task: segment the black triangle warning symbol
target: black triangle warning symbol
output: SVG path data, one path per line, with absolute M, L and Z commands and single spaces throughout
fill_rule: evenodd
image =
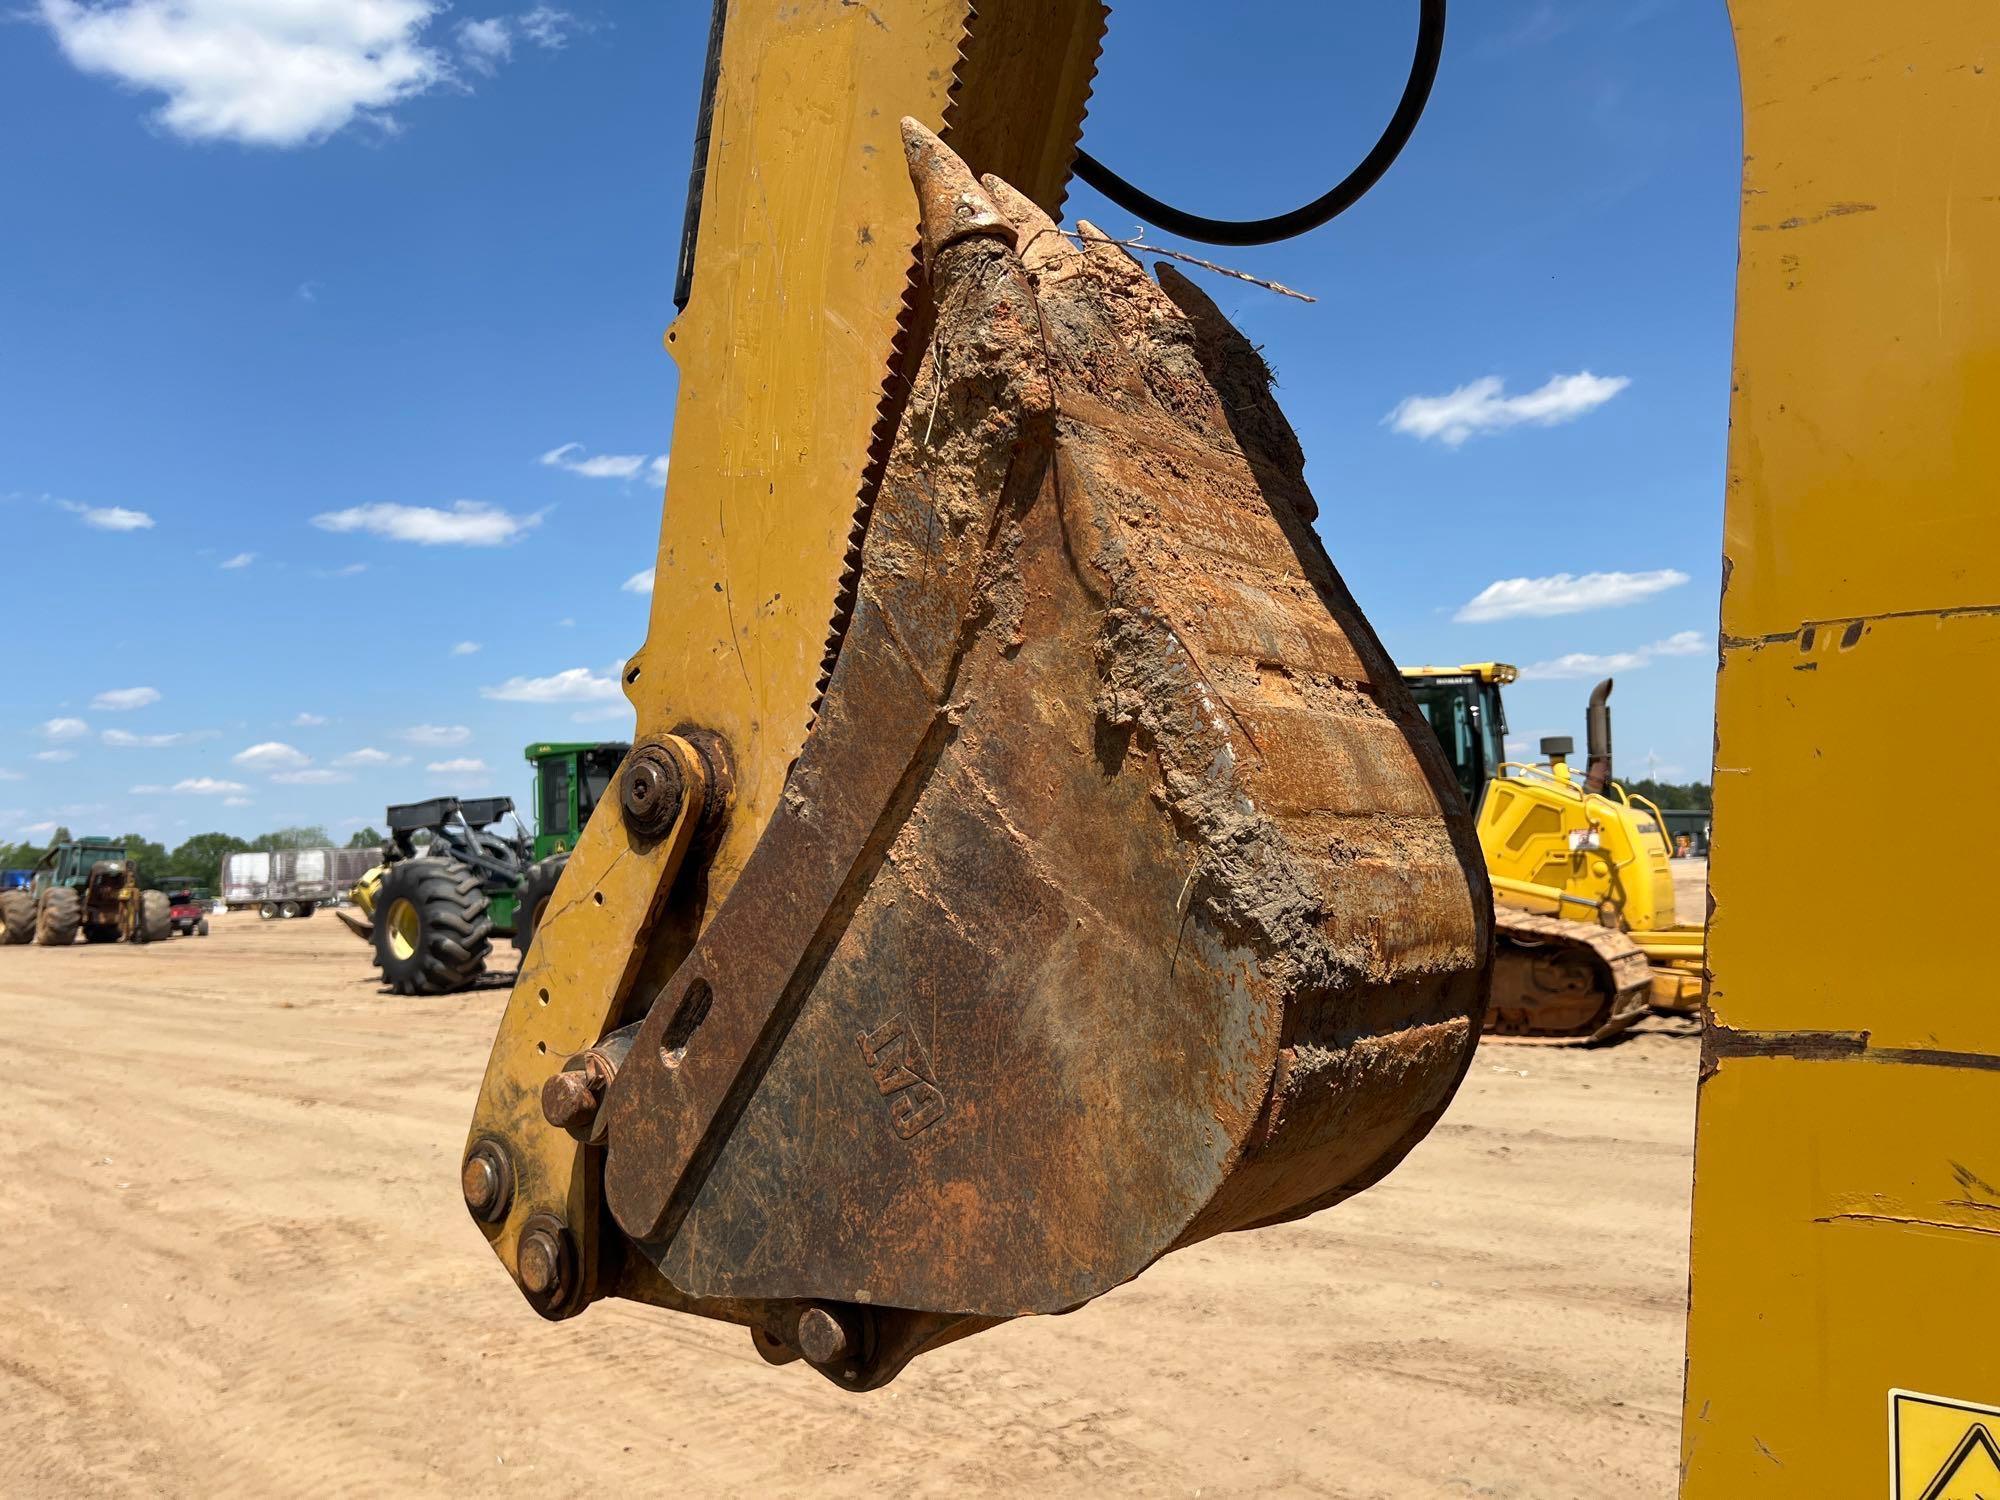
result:
M 1951 1453 L 1936 1476 L 1923 1491 L 1920 1500 L 2000 1500 L 2000 1447 L 1983 1423 L 1974 1423 Z

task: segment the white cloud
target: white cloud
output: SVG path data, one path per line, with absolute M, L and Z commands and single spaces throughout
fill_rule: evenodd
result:
M 232 808 L 246 808 L 254 805 L 253 799 L 242 796 L 225 797 L 223 805 Z
M 57 717 L 44 722 L 41 727 L 42 735 L 51 740 L 61 740 L 78 738 L 88 734 L 90 728 L 85 721 L 71 717 Z
M 613 677 L 599 676 L 583 666 L 540 678 L 515 676 L 500 685 L 481 688 L 481 696 L 490 700 L 544 704 L 590 702 L 615 699 L 621 696 L 618 682 Z
M 30 837 L 45 837 L 54 833 L 59 825 L 52 821 L 44 821 L 26 825 L 20 829 L 21 833 Z
M 452 646 L 450 654 L 454 657 L 461 657 L 468 656 L 478 653 L 481 649 L 480 643 L 469 641 L 462 641 Z
M 108 747 L 134 749 L 154 749 L 169 748 L 190 742 L 198 738 L 208 737 L 209 731 L 200 735 L 183 732 L 147 734 L 137 734 L 117 729 L 109 729 L 100 734 L 101 742 Z
M 1523 396 L 1505 396 L 1500 376 L 1483 377 L 1440 397 L 1406 397 L 1384 420 L 1397 431 L 1425 439 L 1436 438 L 1455 448 L 1475 434 L 1499 431 L 1522 424 L 1550 426 L 1570 421 L 1608 402 L 1631 383 L 1627 377 L 1598 377 L 1587 371 L 1573 375 L 1552 377 L 1544 386 Z
M 334 533 L 364 532 L 393 540 L 428 546 L 445 545 L 488 547 L 510 544 L 540 524 L 545 511 L 521 516 L 484 502 L 459 500 L 449 510 L 379 502 L 313 516 L 312 525 Z
M 663 454 L 654 459 L 648 467 L 648 478 L 655 487 L 664 487 L 668 479 L 670 466 L 670 455 Z
M 229 558 L 218 565 L 220 570 L 237 570 L 249 567 L 255 560 L 257 555 L 253 552 L 241 552 Z
M 245 786 L 236 782 L 204 776 L 184 779 L 174 784 L 172 791 L 183 794 L 206 795 L 240 794 L 247 790 Z
M 302 728 L 322 727 L 329 723 L 329 718 L 306 711 L 301 711 L 290 721 L 292 726 Z
M 457 776 L 490 774 L 490 769 L 482 760 L 474 758 L 458 758 L 429 763 L 426 768 L 430 773 Z
M 520 17 L 518 24 L 520 30 L 530 41 L 547 50 L 559 50 L 567 44 L 569 32 L 573 30 L 589 30 L 574 15 L 567 11 L 545 5 L 538 5 Z
M 110 690 L 100 693 L 93 698 L 91 708 L 103 711 L 128 711 L 146 707 L 159 702 L 162 696 L 157 689 L 150 687 L 137 687 L 128 689 Z
M 581 443 L 571 442 L 542 454 L 539 461 L 542 465 L 556 467 L 584 477 L 597 478 L 630 479 L 636 476 L 648 462 L 645 454 L 628 455 L 606 454 L 578 457 L 583 451 Z
M 300 750 L 282 742 L 264 742 L 249 747 L 232 757 L 234 763 L 255 771 L 277 771 L 301 768 L 311 763 L 311 758 Z
M 158 796 L 163 795 L 167 792 L 167 788 L 160 784 L 139 784 L 128 788 L 128 794 L 136 796 Z
M 48 763 L 65 763 L 76 759 L 76 752 L 65 749 L 52 749 L 36 752 L 33 757 L 35 760 Z
M 299 284 L 295 291 L 295 295 L 297 299 L 308 304 L 315 304 L 318 300 L 319 294 L 324 288 L 324 283 L 314 280 L 308 280 Z
M 1520 668 L 1520 680 L 1561 680 L 1601 676 L 1644 668 L 1658 658 L 1697 655 L 1712 649 L 1710 643 L 1699 631 L 1680 631 L 1663 640 L 1628 651 L 1607 654 L 1573 653 Z
M 468 67 L 489 77 L 496 72 L 499 65 L 512 55 L 512 34 L 506 18 L 494 17 L 461 22 L 457 29 L 458 45 Z
M 352 563 L 336 569 L 328 570 L 314 570 L 314 576 L 325 579 L 344 578 L 359 576 L 367 571 L 367 565 L 363 563 Z
M 345 767 L 376 767 L 406 764 L 410 757 L 392 755 L 372 747 L 364 747 L 335 757 L 334 765 Z
M 656 568 L 649 568 L 628 578 L 622 586 L 623 591 L 631 592 L 650 596 L 654 592 Z
M 59 508 L 81 517 L 85 524 L 95 529 L 117 532 L 151 529 L 155 524 L 153 518 L 144 512 L 118 506 L 94 507 L 71 501 L 58 501 Z
M 420 724 L 401 732 L 399 737 L 412 744 L 427 747 L 450 747 L 464 744 L 471 738 L 471 732 L 468 727 L 460 725 L 447 726 L 426 724 Z
M 351 775 L 342 771 L 326 769 L 303 769 L 273 773 L 269 779 L 275 783 L 289 785 L 328 785 L 346 783 L 353 779 Z
M 1456 612 L 1453 620 L 1462 623 L 1482 623 L 1521 617 L 1549 617 L 1629 604 L 1689 582 L 1689 575 L 1672 568 L 1641 572 L 1592 572 L 1580 576 L 1563 573 L 1542 577 L 1502 579 L 1492 583 Z
M 169 132 L 190 141 L 231 140 L 253 145 L 287 147 L 318 143 L 360 117 L 388 131 L 397 127 L 386 111 L 443 81 L 450 73 L 442 54 L 422 43 L 421 33 L 442 6 L 435 0 L 82 0 L 39 0 L 40 17 L 74 66 L 166 98 L 154 116 Z
M 23 773 L 8 768 L 0 767 L 0 781 L 18 781 L 26 779 Z

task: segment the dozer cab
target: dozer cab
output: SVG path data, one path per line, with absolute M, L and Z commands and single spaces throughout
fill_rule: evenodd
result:
M 1402 674 L 1439 739 L 1461 792 L 1475 813 L 1479 840 L 1495 898 L 1498 947 L 1486 1028 L 1509 1038 L 1595 1043 L 1620 1034 L 1656 1010 L 1681 1016 L 1698 1013 L 1702 995 L 1704 926 L 1677 920 L 1665 817 L 1653 802 L 1631 794 L 1612 778 L 1611 678 L 1599 683 L 1589 698 L 1586 768 L 1580 776 L 1569 765 L 1575 742 L 1567 736 L 1542 741 L 1543 763 L 1513 762 L 1504 753 L 1507 728 L 1501 689 L 1515 680 L 1517 669 L 1501 662 L 1451 667 L 1409 667 Z
M 33 869 L 29 886 L 0 892 L 0 929 L 7 943 L 67 947 L 80 935 L 88 943 L 162 941 L 171 935 L 170 901 L 162 891 L 141 890 L 124 842 L 107 838 L 86 838 L 53 846 Z

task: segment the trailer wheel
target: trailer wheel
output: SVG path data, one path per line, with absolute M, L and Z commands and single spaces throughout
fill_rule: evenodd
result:
M 385 872 L 375 906 L 375 945 L 377 966 L 389 988 L 402 995 L 439 995 L 463 989 L 480 976 L 490 951 L 492 930 L 487 896 L 477 876 L 453 860 L 426 857 L 399 862 Z
M 52 886 L 43 892 L 38 911 L 35 941 L 46 946 L 68 946 L 74 942 L 81 924 L 81 901 L 77 890 L 68 887 Z
M 298 909 L 295 915 L 301 918 L 309 918 L 319 908 L 315 902 L 307 900 L 298 903 Z
M 259 906 L 259 916 L 261 920 L 270 921 L 278 915 L 276 904 L 266 901 Z
M 298 902 L 291 900 L 285 900 L 280 903 L 278 909 L 280 916 L 285 919 L 292 919 L 298 917 Z

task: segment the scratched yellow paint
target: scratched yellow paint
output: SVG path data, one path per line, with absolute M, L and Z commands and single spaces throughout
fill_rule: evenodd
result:
M 1689 1498 L 1891 1494 L 1889 1391 L 1918 1389 L 2000 1405 L 2000 997 L 1980 866 L 2000 830 L 1988 790 L 2000 740 L 2000 195 L 2000 12 L 1987 0 L 1732 0 L 1745 102 L 1745 186 L 1722 611 L 1710 945 L 1713 1067 L 1699 1101 L 1682 1495 Z

